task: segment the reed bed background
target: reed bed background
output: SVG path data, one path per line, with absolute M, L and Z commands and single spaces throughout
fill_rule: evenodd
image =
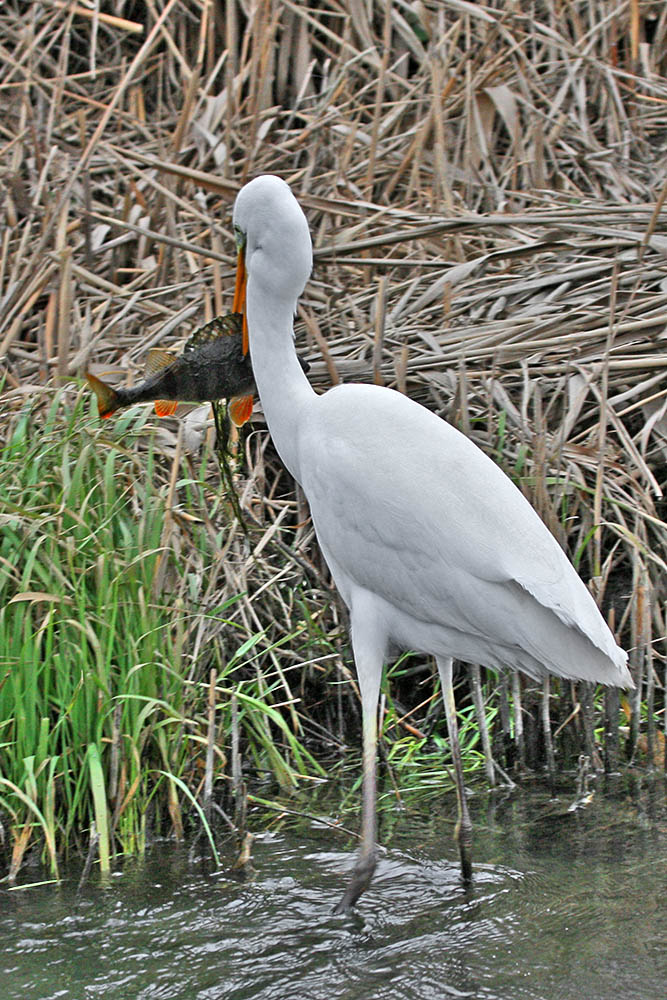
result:
M 234 477 L 247 528 L 240 527 L 221 481 L 207 409 L 161 422 L 142 407 L 100 427 L 81 377 L 87 367 L 137 381 L 149 346 L 178 344 L 197 326 L 231 307 L 234 255 L 230 208 L 240 184 L 258 172 L 278 172 L 290 182 L 310 218 L 316 266 L 297 315 L 296 336 L 318 390 L 341 380 L 372 380 L 406 392 L 463 429 L 517 481 L 572 558 L 629 655 L 638 690 L 629 697 L 556 681 L 544 685 L 460 667 L 457 693 L 468 767 L 494 782 L 536 767 L 556 775 L 580 755 L 613 771 L 622 760 L 664 767 L 667 400 L 667 11 L 661 2 L 470 2 L 463 0 L 318 0 L 307 6 L 286 0 L 6 1 L 0 10 L 0 180 L 2 188 L 0 263 L 1 456 L 0 508 L 0 866 L 12 881 L 28 860 L 47 859 L 53 871 L 72 845 L 108 869 L 114 851 L 140 850 L 151 835 L 206 831 L 214 854 L 217 830 L 243 828 L 246 805 L 277 798 L 276 783 L 304 810 L 303 791 L 326 778 L 358 737 L 358 698 L 342 610 L 316 546 L 305 503 L 275 456 L 260 413 L 238 443 Z M 409 654 L 391 668 L 382 705 L 384 759 L 396 787 L 443 785 L 446 731 L 428 660 Z

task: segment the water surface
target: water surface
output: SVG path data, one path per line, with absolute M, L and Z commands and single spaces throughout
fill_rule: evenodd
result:
M 451 801 L 420 800 L 401 813 L 383 812 L 381 839 L 390 841 L 371 886 L 353 917 L 333 917 L 331 909 L 341 893 L 352 853 L 339 834 L 311 821 L 280 832 L 258 836 L 253 849 L 254 875 L 246 882 L 234 881 L 172 844 L 154 844 L 144 862 L 128 861 L 105 884 L 96 876 L 77 894 L 77 873 L 60 885 L 0 891 L 0 978 L 2 1000 L 350 1000 L 437 1000 L 462 997 L 496 1000 L 667 1000 L 667 803 L 664 777 L 626 776 L 610 789 L 599 789 L 587 808 L 569 813 L 567 793 L 554 800 L 543 787 L 473 798 L 475 879 L 471 893 L 461 888 L 451 834 Z

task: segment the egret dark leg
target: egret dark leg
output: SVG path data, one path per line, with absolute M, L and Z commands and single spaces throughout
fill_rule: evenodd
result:
M 376 866 L 376 758 L 378 701 L 383 662 L 383 655 L 377 655 L 380 651 L 376 643 L 361 641 L 355 631 L 353 619 L 352 635 L 362 702 L 363 740 L 362 812 L 360 851 L 349 884 L 342 899 L 334 909 L 334 913 L 342 913 L 352 908 L 370 883 Z
M 469 815 L 465 791 L 453 688 L 452 673 L 453 662 L 451 658 L 441 659 L 437 657 L 437 664 L 441 681 L 443 698 L 449 734 L 450 746 L 457 790 L 458 816 L 455 833 L 460 855 L 462 878 L 467 884 L 472 878 L 471 850 L 472 846 L 472 824 Z

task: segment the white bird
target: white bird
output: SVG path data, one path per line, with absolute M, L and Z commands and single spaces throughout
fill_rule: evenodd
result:
M 442 684 L 457 784 L 459 815 L 457 834 L 464 878 L 470 878 L 471 826 L 465 800 L 452 685 L 453 658 L 498 669 L 517 668 L 539 679 L 546 673 L 631 688 L 626 653 L 618 647 L 592 597 L 553 536 L 515 485 L 477 446 L 445 421 L 399 392 L 374 385 L 343 384 L 317 396 L 309 384 L 295 353 L 293 323 L 296 305 L 312 269 L 312 247 L 307 221 L 289 186 L 277 176 L 261 175 L 244 186 L 236 198 L 233 220 L 239 256 L 234 310 L 245 309 L 252 368 L 267 424 L 280 458 L 308 498 L 317 538 L 336 585 L 350 613 L 351 637 L 362 701 L 363 725 L 363 789 L 361 847 L 351 880 L 337 911 L 352 908 L 371 880 L 376 861 L 376 773 L 377 709 L 382 671 L 390 646 L 434 654 Z

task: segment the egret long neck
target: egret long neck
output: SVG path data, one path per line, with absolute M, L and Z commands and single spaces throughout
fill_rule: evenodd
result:
M 247 313 L 251 361 L 258 392 L 272 439 L 283 462 L 295 479 L 300 482 L 298 449 L 299 427 L 303 426 L 304 410 L 312 400 L 316 398 L 296 355 L 293 336 L 293 319 L 295 303 L 271 300 L 249 280 L 247 292 Z

